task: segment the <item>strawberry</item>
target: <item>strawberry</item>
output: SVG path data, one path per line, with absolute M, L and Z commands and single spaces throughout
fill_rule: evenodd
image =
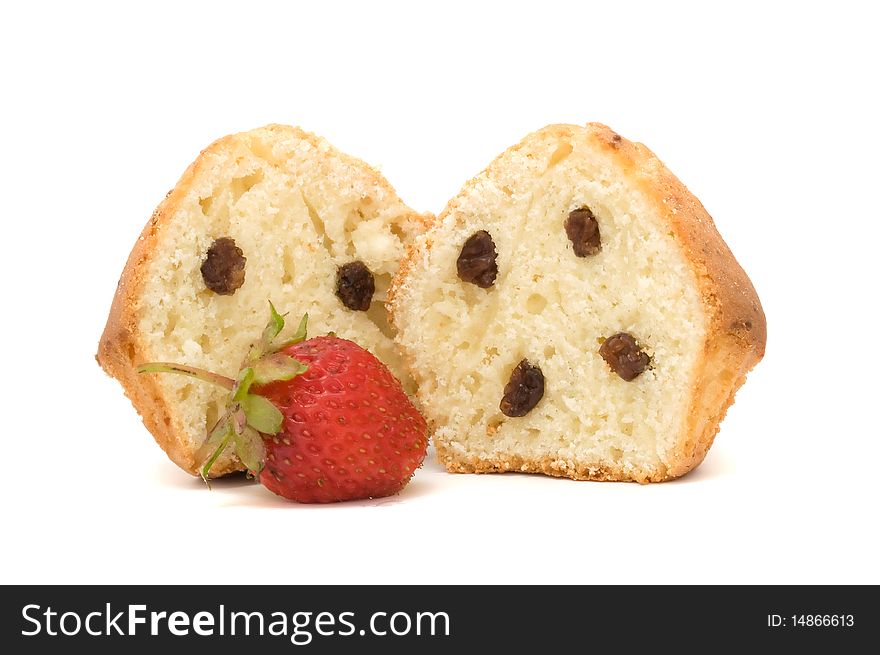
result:
M 381 361 L 355 343 L 330 335 L 306 340 L 307 314 L 291 339 L 276 345 L 276 340 L 284 326 L 284 320 L 270 303 L 271 318 L 259 342 L 252 346 L 235 380 L 188 366 L 164 363 L 143 364 L 138 370 L 143 373 L 170 372 L 192 376 L 230 389 L 226 411 L 212 428 L 198 455 L 202 463 L 201 474 L 207 483 L 213 463 L 230 444 L 249 471 L 271 492 L 302 503 L 332 502 L 391 495 L 400 491 L 423 461 L 427 449 L 426 422 L 403 391 L 401 384 Z

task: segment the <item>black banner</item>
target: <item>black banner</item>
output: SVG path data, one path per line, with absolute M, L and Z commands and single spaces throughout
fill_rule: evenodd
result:
M 701 652 L 718 647 L 762 646 L 786 648 L 801 646 L 834 648 L 836 652 L 850 652 L 858 644 L 875 643 L 880 634 L 880 610 L 876 587 L 462 587 L 277 586 L 109 587 L 18 586 L 2 588 L 2 646 L 17 646 L 12 652 L 54 653 L 80 649 L 90 653 L 115 653 L 129 647 L 161 648 L 163 652 L 193 652 L 194 647 L 220 651 L 258 646 L 261 653 L 332 653 L 366 648 L 386 653 L 438 653 L 481 646 L 523 652 L 562 646 L 586 651 L 599 645 L 630 653 L 637 648 Z

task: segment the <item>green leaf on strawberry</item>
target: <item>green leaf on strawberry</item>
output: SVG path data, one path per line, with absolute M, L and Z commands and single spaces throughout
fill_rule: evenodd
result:
M 276 353 L 266 356 L 254 364 L 252 368 L 254 374 L 253 383 L 260 385 L 276 381 L 282 381 L 289 380 L 305 372 L 308 369 L 306 365 L 291 357 L 282 353 Z
M 304 341 L 307 337 L 307 333 L 308 313 L 305 313 L 302 318 L 295 333 L 286 341 L 276 349 L 280 350 Z
M 202 462 L 200 469 L 200 474 L 206 484 L 210 486 L 209 481 L 209 474 L 211 469 L 216 461 L 228 446 L 233 436 L 233 432 L 231 420 L 227 417 L 222 417 L 215 425 L 209 433 L 207 438 L 200 448 L 195 452 L 196 460 Z
M 266 450 L 263 438 L 257 430 L 247 424 L 241 433 L 234 434 L 233 437 L 236 453 L 241 461 L 252 474 L 258 474 L 262 471 L 266 456 Z M 264 401 L 270 405 L 269 401 Z M 259 398 L 257 395 L 252 397 Z
M 306 338 L 308 315 L 304 315 L 292 337 L 278 346 L 274 342 L 285 327 L 285 319 L 269 301 L 270 318 L 258 341 L 251 346 L 239 372 L 234 380 L 202 369 L 173 363 L 157 362 L 144 364 L 137 368 L 139 373 L 173 373 L 195 378 L 221 386 L 229 391 L 226 410 L 209 432 L 205 441 L 196 453 L 200 466 L 201 477 L 207 482 L 212 466 L 232 442 L 239 458 L 251 473 L 257 474 L 263 469 L 266 455 L 264 435 L 275 435 L 282 429 L 283 415 L 273 403 L 262 396 L 250 392 L 251 386 L 290 380 L 308 370 L 307 365 L 279 351 Z
M 252 367 L 247 367 L 240 370 L 234 387 L 231 393 L 231 400 L 235 402 L 239 402 L 248 394 L 250 387 L 253 383 L 255 375 Z
M 276 434 L 280 431 L 283 421 L 283 415 L 270 401 L 263 397 L 255 394 L 247 394 L 240 402 L 243 410 L 246 416 L 246 424 L 264 434 Z

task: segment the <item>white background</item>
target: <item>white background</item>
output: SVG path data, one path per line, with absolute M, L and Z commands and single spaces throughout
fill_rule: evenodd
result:
M 4 456 L 0 574 L 1 582 L 278 582 L 879 583 L 877 476 L 880 465 L 877 304 L 878 216 L 878 39 L 869 3 L 736 3 L 719 10 L 714 3 L 637 5 L 611 2 L 459 3 L 159 3 L 4 3 L 0 19 L 2 212 L 2 440 Z M 767 354 L 738 396 L 704 465 L 681 481 L 651 486 L 575 482 L 523 475 L 470 476 L 446 474 L 431 458 L 400 497 L 332 506 L 296 506 L 242 481 L 218 483 L 212 492 L 173 466 L 147 433 L 116 382 L 104 376 L 93 357 L 120 271 L 151 211 L 202 147 L 221 135 L 273 122 L 297 124 L 379 167 L 410 205 L 435 212 L 498 153 L 545 123 L 600 121 L 652 148 L 704 203 L 760 293 L 770 326 Z

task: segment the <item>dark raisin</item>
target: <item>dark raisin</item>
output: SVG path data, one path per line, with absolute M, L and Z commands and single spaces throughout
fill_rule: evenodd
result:
M 627 333 L 618 333 L 606 339 L 599 349 L 600 355 L 619 376 L 626 381 L 632 381 L 645 371 L 650 361 L 649 356 L 641 350 L 633 336 Z
M 200 269 L 204 282 L 208 289 L 220 295 L 232 295 L 245 282 L 245 270 L 246 260 L 241 249 L 237 247 L 234 240 L 229 237 L 222 237 L 215 240 L 207 251 L 205 259 L 201 265 Z
M 490 288 L 494 283 L 498 274 L 497 255 L 494 242 L 490 234 L 484 230 L 479 230 L 469 237 L 464 244 L 457 261 L 457 271 L 459 279 L 474 284 L 481 288 Z
M 375 284 L 373 275 L 364 263 L 360 261 L 353 261 L 338 268 L 336 278 L 336 294 L 347 308 L 358 311 L 365 311 L 369 309 L 372 297 L 375 291 Z
M 564 224 L 566 233 L 573 246 L 575 256 L 584 257 L 597 254 L 601 249 L 601 241 L 598 221 L 588 207 L 581 207 L 570 212 Z
M 509 380 L 505 387 L 502 399 L 500 403 L 500 409 L 505 416 L 512 417 L 522 417 L 531 411 L 541 399 L 544 393 L 544 377 L 540 368 L 523 359 L 512 372 Z

